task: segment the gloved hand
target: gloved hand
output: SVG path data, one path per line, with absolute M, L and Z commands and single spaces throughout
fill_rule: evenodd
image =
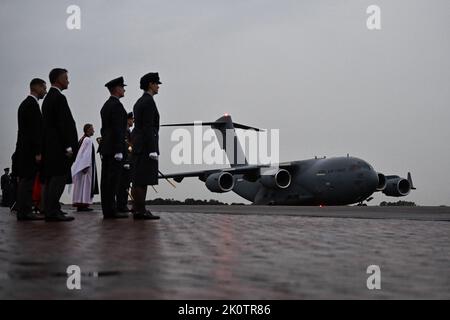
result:
M 67 147 L 69 148 L 66 148 L 66 156 L 70 158 L 71 157 L 73 156 L 73 151 L 71 147 Z
M 124 164 L 123 168 L 124 166 L 124 169 L 129 170 L 130 168 L 130 164 Z
M 114 156 L 115 160 L 120 161 L 123 159 L 123 154 L 121 153 L 116 153 Z
M 154 160 L 158 160 L 159 157 L 157 153 L 155 152 L 153 152 L 149 154 L 150 159 Z

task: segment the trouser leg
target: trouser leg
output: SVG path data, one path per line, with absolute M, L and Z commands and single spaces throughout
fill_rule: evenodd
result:
M 122 171 L 120 179 L 119 188 L 117 196 L 117 204 L 118 208 L 126 208 L 128 203 L 128 197 L 130 182 L 130 170 L 124 169 L 122 169 Z
M 44 213 L 45 213 L 45 196 L 46 184 L 44 183 L 45 184 L 41 184 L 41 197 L 39 209 L 40 209 L 41 214 Z
M 105 212 L 106 198 L 106 192 L 105 194 L 106 189 L 105 189 L 107 170 L 107 161 L 102 155 L 101 162 L 101 167 L 100 186 L 100 195 L 101 201 L 102 211 Z
M 64 191 L 67 179 L 66 175 L 61 176 L 55 176 L 49 177 L 47 182 L 45 194 L 46 194 L 45 209 L 45 214 L 47 217 L 56 215 L 61 212 L 60 199 Z
M 7 193 L 5 189 L 2 189 L 2 200 L 1 204 L 2 206 L 6 206 L 7 196 L 7 194 L 5 193 Z
M 25 215 L 31 213 L 33 209 L 32 194 L 33 190 L 34 178 L 21 178 L 18 185 L 17 204 L 18 215 Z
M 145 205 L 145 201 L 147 190 L 147 186 L 141 187 L 143 186 L 133 186 L 132 190 L 133 200 L 133 209 L 138 213 L 142 213 L 146 211 Z
M 108 157 L 104 156 L 102 160 L 101 187 L 101 196 L 103 215 L 109 215 L 117 213 L 117 203 L 116 196 L 118 192 L 119 188 L 121 170 L 122 162 L 116 160 L 112 157 Z

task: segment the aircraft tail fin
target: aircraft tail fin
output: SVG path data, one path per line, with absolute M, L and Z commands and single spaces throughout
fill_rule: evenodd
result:
M 163 127 L 178 126 L 194 126 L 196 125 L 209 126 L 213 129 L 218 130 L 221 134 L 221 136 L 218 135 L 216 131 L 220 146 L 226 153 L 228 159 L 230 163 L 231 167 L 235 167 L 239 166 L 248 165 L 248 163 L 241 145 L 236 134 L 235 129 L 254 130 L 258 132 L 263 130 L 258 128 L 234 122 L 229 114 L 225 114 L 225 115 L 213 122 L 204 122 L 182 123 L 160 125 Z M 227 144 L 227 139 L 233 139 L 232 145 L 229 140 Z M 232 150 L 229 148 L 232 147 Z

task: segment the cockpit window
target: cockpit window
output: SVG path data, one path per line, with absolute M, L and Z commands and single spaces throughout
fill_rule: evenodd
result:
M 371 168 L 369 164 L 365 162 L 358 162 L 358 163 L 361 167 L 362 169 L 371 170 Z
M 349 168 L 350 171 L 357 171 L 362 169 L 367 170 L 373 170 L 373 169 L 368 163 L 360 161 L 353 163 Z

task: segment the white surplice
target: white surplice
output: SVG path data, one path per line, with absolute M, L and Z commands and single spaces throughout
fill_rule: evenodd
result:
M 92 161 L 93 141 L 89 137 L 85 137 L 81 145 L 74 163 L 71 168 L 73 184 L 73 204 L 92 204 L 93 198 L 92 193 L 92 189 L 93 183 L 92 179 L 95 179 L 96 174 L 95 173 L 96 168 Z M 87 172 L 85 174 L 81 171 L 85 169 L 88 168 Z

